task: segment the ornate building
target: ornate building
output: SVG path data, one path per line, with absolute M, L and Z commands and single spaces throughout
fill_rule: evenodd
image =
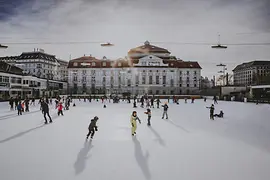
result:
M 77 94 L 85 93 L 89 94 L 100 93 L 113 94 L 113 93 L 152 94 L 195 94 L 199 92 L 200 85 L 201 69 L 200 65 L 196 62 L 186 61 L 180 60 L 175 57 L 166 49 L 151 45 L 147 40 L 144 45 L 131 49 L 128 53 L 128 57 L 125 59 L 109 60 L 105 57 L 101 60 L 91 56 L 85 56 L 75 59 L 69 61 L 68 67 L 69 87 L 71 92 Z
M 24 73 L 30 74 L 41 78 L 47 78 L 51 80 L 57 80 L 66 81 L 67 79 L 67 70 L 68 62 L 66 61 L 60 60 L 58 59 L 53 55 L 48 54 L 43 51 L 45 50 L 39 49 L 34 49 L 34 51 L 32 52 L 24 52 L 20 55 L 18 56 L 14 56 L 0 57 L 0 61 L 3 61 L 9 64 L 14 65 L 24 70 Z

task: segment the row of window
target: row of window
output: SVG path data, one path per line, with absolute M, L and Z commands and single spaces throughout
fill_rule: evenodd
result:
M 7 76 L 0 76 L 0 83 L 9 83 L 9 77 Z
M 182 72 L 184 71 L 179 71 L 179 75 L 181 76 L 182 75 L 190 75 L 190 71 L 186 71 L 186 73 Z M 158 72 L 156 73 L 163 72 L 164 72 L 164 73 L 168 71 L 164 70 L 160 70 L 152 71 L 154 70 L 149 70 L 150 74 L 152 72 Z M 87 70 L 82 70 L 82 74 L 85 75 L 87 74 Z M 73 74 L 77 74 L 78 72 L 79 71 L 75 70 L 71 73 Z M 96 72 L 95 70 L 91 70 L 91 74 L 95 74 Z M 123 73 L 130 73 L 133 71 L 129 70 L 126 72 Z M 197 71 L 193 71 L 193 74 L 196 75 L 197 75 Z M 106 71 L 104 70 L 103 69 L 103 74 L 106 75 Z M 116 70 L 111 70 L 111 74 L 112 73 Z M 144 73 L 146 73 L 146 70 L 141 71 Z M 174 72 L 174 70 L 170 70 L 170 72 Z M 119 72 L 120 74 L 120 71 Z

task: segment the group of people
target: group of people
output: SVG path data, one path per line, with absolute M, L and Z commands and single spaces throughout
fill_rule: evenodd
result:
M 18 115 L 22 115 L 22 112 L 29 112 L 29 106 L 31 105 L 35 105 L 35 100 L 34 98 L 30 99 L 26 96 L 25 99 L 23 99 L 19 96 L 14 97 L 16 98 L 11 97 L 9 101 L 10 109 L 11 110 L 17 110 L 18 114 Z M 30 102 L 31 100 L 31 104 Z

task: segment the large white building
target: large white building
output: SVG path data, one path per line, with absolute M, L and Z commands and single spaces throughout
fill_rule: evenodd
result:
M 102 60 L 91 56 L 85 56 L 75 59 L 69 61 L 68 68 L 68 78 L 70 92 L 77 94 L 88 93 L 86 94 L 100 93 L 113 94 L 111 93 L 155 94 L 159 95 L 164 94 L 195 94 L 199 92 L 200 85 L 201 69 L 200 65 L 196 62 L 179 60 L 172 56 L 170 52 L 166 49 L 151 45 L 147 40 L 144 45 L 131 49 L 128 53 L 128 57 L 125 59 L 109 60 L 104 57 Z
M 24 70 L 24 73 L 33 75 L 42 78 L 47 78 L 53 80 L 59 80 L 66 81 L 67 79 L 67 69 L 68 63 L 69 62 L 58 59 L 53 55 L 48 54 L 43 51 L 45 50 L 39 49 L 34 49 L 34 51 L 32 52 L 24 52 L 20 55 L 18 56 L 14 56 L 0 57 L 0 61 L 3 61 L 12 65 L 14 65 Z

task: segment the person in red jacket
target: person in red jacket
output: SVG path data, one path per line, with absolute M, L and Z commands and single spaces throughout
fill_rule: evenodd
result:
M 63 117 L 63 106 L 61 101 L 57 106 L 58 110 L 58 116 L 61 114 Z

